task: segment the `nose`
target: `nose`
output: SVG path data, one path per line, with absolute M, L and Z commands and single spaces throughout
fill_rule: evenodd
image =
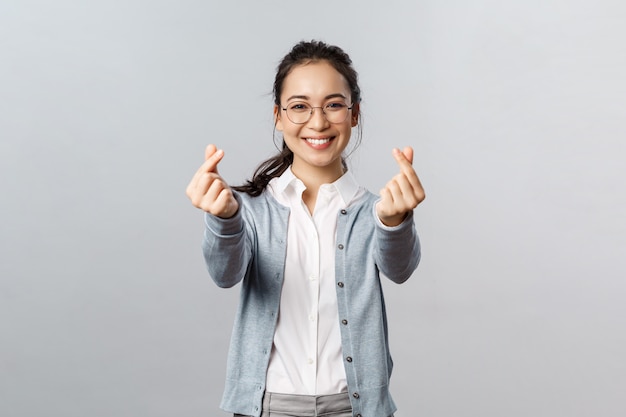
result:
M 323 108 L 319 107 L 313 107 L 311 110 L 312 113 L 308 123 L 310 127 L 316 130 L 322 130 L 327 127 L 329 123 L 324 112 L 323 113 Z

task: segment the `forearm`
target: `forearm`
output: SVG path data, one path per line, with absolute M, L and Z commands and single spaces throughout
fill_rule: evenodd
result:
M 219 287 L 229 288 L 235 285 L 242 280 L 246 272 L 251 254 L 250 245 L 247 236 L 241 208 L 232 218 L 224 219 L 205 213 L 205 228 L 202 246 L 205 262 L 210 276 Z
M 417 267 L 420 261 L 421 251 L 420 242 L 414 225 L 413 212 L 411 211 L 403 221 L 399 225 L 392 227 L 388 227 L 377 221 L 375 234 L 376 244 L 376 261 L 381 273 L 396 283 L 401 283 L 405 281 L 410 277 Z

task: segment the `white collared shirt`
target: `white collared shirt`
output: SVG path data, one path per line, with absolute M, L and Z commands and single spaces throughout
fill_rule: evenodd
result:
M 287 251 L 279 314 L 267 375 L 266 390 L 270 392 L 304 395 L 329 395 L 348 391 L 343 361 L 335 284 L 335 248 L 337 217 L 340 210 L 346 208 L 366 190 L 359 187 L 351 174 L 347 173 L 333 183 L 320 186 L 313 215 L 309 211 L 302 199 L 302 194 L 306 187 L 288 168 L 281 176 L 271 180 L 267 188 L 271 195 L 284 205 L 290 208 L 287 237 Z

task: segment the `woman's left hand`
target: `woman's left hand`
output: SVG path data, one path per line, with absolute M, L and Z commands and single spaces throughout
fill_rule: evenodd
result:
M 382 223 L 391 227 L 399 225 L 406 218 L 407 214 L 425 199 L 425 194 L 420 181 L 412 165 L 413 157 L 413 149 L 410 147 L 405 147 L 403 152 L 396 148 L 393 149 L 393 155 L 397 162 L 400 168 L 400 173 L 393 177 L 380 192 L 381 199 L 376 206 L 376 212 Z

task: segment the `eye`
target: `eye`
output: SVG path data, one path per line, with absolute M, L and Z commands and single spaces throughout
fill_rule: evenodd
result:
M 331 111 L 339 111 L 347 107 L 345 104 L 346 103 L 338 102 L 332 102 L 327 104 L 326 103 L 325 109 Z
M 303 113 L 309 111 L 310 111 L 310 107 L 308 104 L 304 103 L 294 103 L 289 106 L 289 110 L 294 112 Z

